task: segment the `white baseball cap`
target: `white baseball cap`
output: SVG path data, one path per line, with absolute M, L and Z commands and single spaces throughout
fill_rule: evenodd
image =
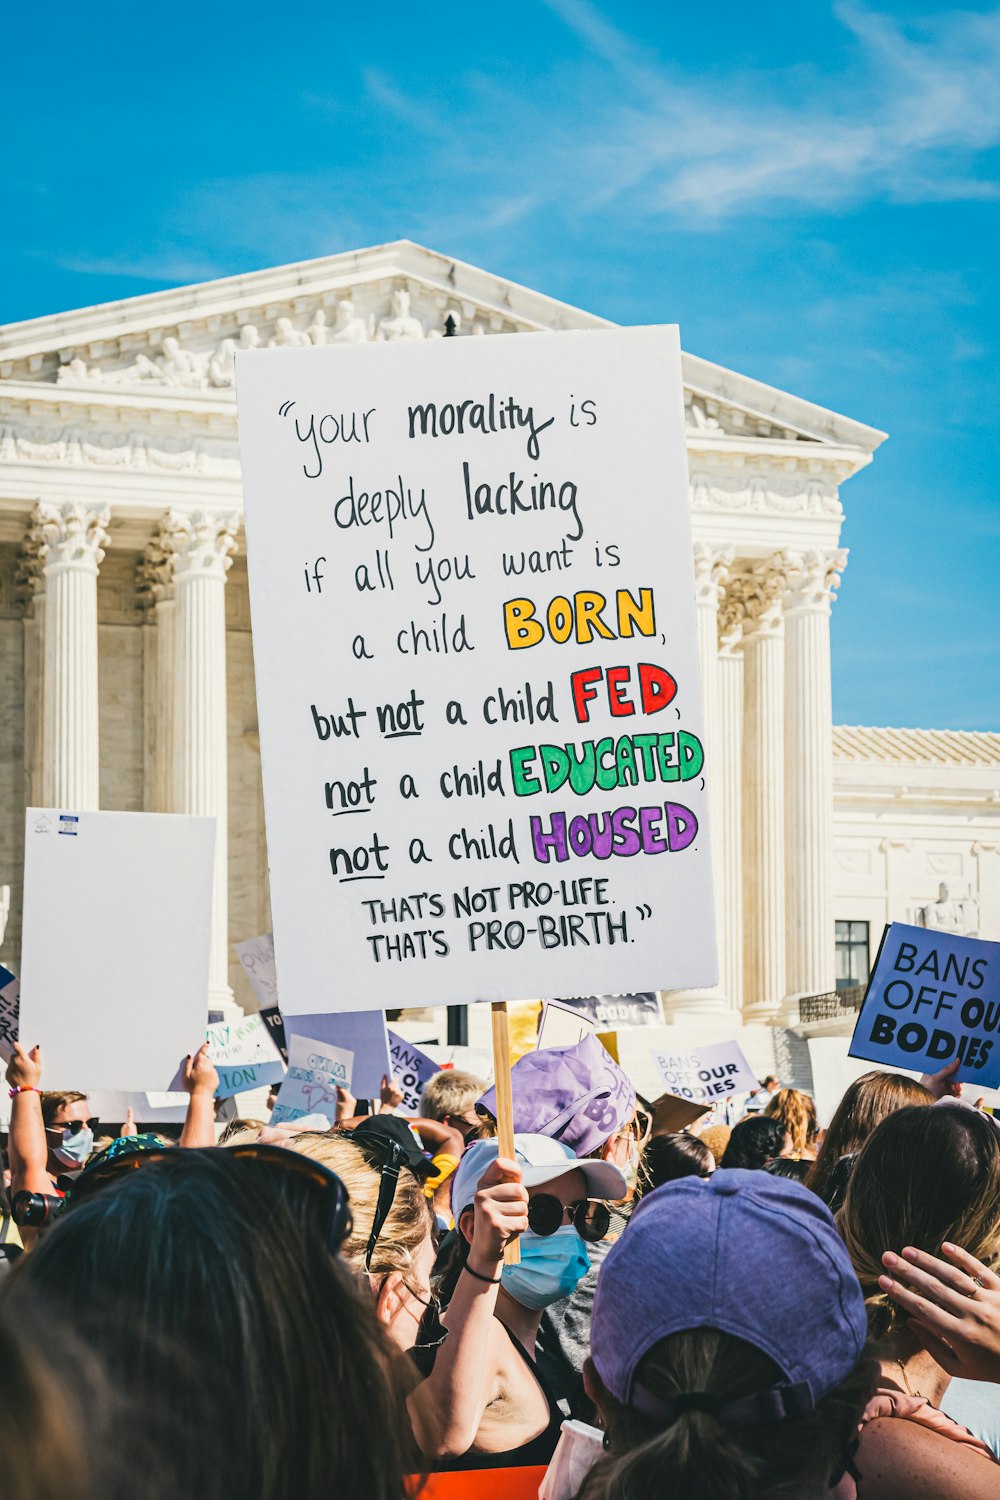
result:
M 577 1158 L 569 1147 L 551 1137 L 532 1134 L 518 1134 L 514 1136 L 516 1161 L 521 1165 L 523 1184 L 529 1189 L 554 1181 L 578 1169 L 585 1177 L 588 1198 L 617 1201 L 627 1194 L 627 1183 L 621 1171 L 611 1163 L 590 1158 Z M 471 1206 L 480 1182 L 490 1165 L 499 1155 L 497 1139 L 474 1141 L 465 1151 L 454 1175 L 451 1196 L 452 1214 L 457 1225 L 463 1211 Z

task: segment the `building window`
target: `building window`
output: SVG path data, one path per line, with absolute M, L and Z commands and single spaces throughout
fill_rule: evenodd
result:
M 869 977 L 869 925 L 867 921 L 839 921 L 835 922 L 836 966 L 836 989 L 840 990 L 866 984 Z

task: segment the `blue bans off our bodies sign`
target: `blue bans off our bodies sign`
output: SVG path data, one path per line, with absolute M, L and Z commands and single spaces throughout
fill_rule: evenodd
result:
M 995 1089 L 1000 1083 L 1000 944 L 896 923 L 887 927 L 851 1042 L 850 1055 L 888 1067 L 900 1066 L 934 1074 L 958 1058 L 957 1080 Z

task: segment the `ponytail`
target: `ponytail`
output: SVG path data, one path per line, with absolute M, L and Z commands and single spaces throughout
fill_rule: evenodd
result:
M 672 1420 L 647 1416 L 604 1393 L 599 1400 L 605 1421 L 607 1456 L 594 1465 L 577 1500 L 648 1500 L 667 1495 L 696 1495 L 699 1500 L 783 1500 L 792 1495 L 824 1494 L 839 1480 L 862 1411 L 873 1386 L 873 1366 L 866 1360 L 834 1391 L 822 1398 L 812 1411 L 778 1421 L 735 1424 L 713 1411 L 781 1382 L 783 1373 L 765 1354 L 739 1338 L 710 1329 L 696 1329 L 667 1336 L 646 1353 L 635 1374 L 643 1390 L 664 1403 L 675 1403 Z M 704 1394 L 704 1401 L 682 1399 Z

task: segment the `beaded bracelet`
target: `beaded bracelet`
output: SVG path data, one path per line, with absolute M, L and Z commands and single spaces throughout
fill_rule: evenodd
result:
M 9 1091 L 9 1098 L 13 1099 L 19 1094 L 27 1092 L 34 1092 L 40 1094 L 41 1090 L 34 1086 L 14 1086 Z

